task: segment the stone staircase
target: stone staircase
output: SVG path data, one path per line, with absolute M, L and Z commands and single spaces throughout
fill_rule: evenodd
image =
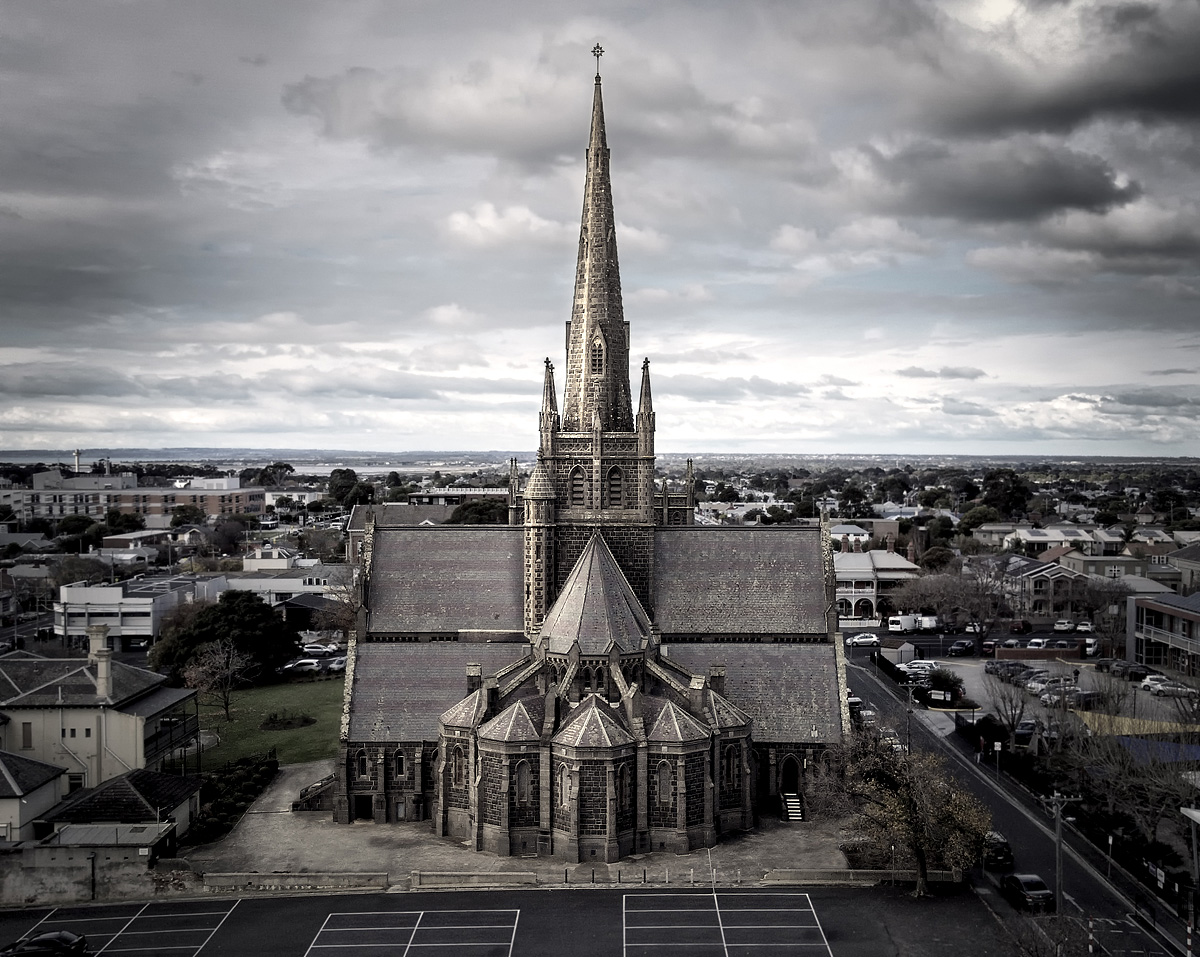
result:
M 789 821 L 801 821 L 804 819 L 803 814 L 803 807 L 797 794 L 793 793 L 785 793 L 781 795 L 783 819 Z

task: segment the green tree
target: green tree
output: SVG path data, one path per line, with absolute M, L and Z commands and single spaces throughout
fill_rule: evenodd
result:
M 93 584 L 110 580 L 112 573 L 110 567 L 97 559 L 75 556 L 67 556 L 53 566 L 49 576 L 51 582 L 55 587 L 78 582 Z
M 185 525 L 204 525 L 207 520 L 207 513 L 197 505 L 191 504 L 183 504 L 173 507 L 172 512 L 171 527 L 175 528 Z
M 934 546 L 925 550 L 918 558 L 918 564 L 923 568 L 929 571 L 941 571 L 956 559 L 956 555 L 951 549 L 941 546 Z
M 81 535 L 95 523 L 93 519 L 84 515 L 69 515 L 61 519 L 56 525 L 56 537 L 77 537 Z
M 340 505 L 344 503 L 345 498 L 355 487 L 359 481 L 356 472 L 349 468 L 339 468 L 331 470 L 328 486 L 328 496 Z
M 351 508 L 356 505 L 373 503 L 375 496 L 375 488 L 373 484 L 359 481 L 344 496 L 341 503 L 345 508 Z
M 1007 518 L 1015 514 L 1022 514 L 1027 511 L 1029 501 L 1033 495 L 1033 490 L 1024 478 L 1011 469 L 993 469 L 984 474 L 981 504 L 994 508 L 1003 516 Z
M 963 534 L 970 534 L 982 524 L 993 523 L 1001 521 L 1001 514 L 996 508 L 989 506 L 976 506 L 965 513 L 961 518 L 958 524 L 958 530 Z
M 275 462 L 260 470 L 254 478 L 253 484 L 262 486 L 275 487 L 282 485 L 290 475 L 295 474 L 295 469 L 290 463 L 282 462 Z
M 123 513 L 115 509 L 109 509 L 106 514 L 105 523 L 108 527 L 111 534 L 123 534 L 138 531 L 145 529 L 145 519 L 140 515 Z
M 508 524 L 508 507 L 507 502 L 497 499 L 482 499 L 464 503 L 455 508 L 450 517 L 444 524 Z
M 297 631 L 254 593 L 241 590 L 230 590 L 223 593 L 218 601 L 202 607 L 193 615 L 170 629 L 164 628 L 150 655 L 150 666 L 166 674 L 177 684 L 184 680 L 185 670 L 205 645 L 228 640 L 236 649 L 251 657 L 257 666 L 259 676 L 269 676 L 294 655 L 297 643 Z
M 986 806 L 956 782 L 942 758 L 931 752 L 898 753 L 878 747 L 877 743 L 860 733 L 834 757 L 841 763 L 841 783 L 858 806 L 857 827 L 879 846 L 904 847 L 914 860 L 917 875 L 913 896 L 928 895 L 928 872 L 931 865 L 949 868 L 969 868 L 975 861 L 984 837 L 991 828 L 991 818 Z

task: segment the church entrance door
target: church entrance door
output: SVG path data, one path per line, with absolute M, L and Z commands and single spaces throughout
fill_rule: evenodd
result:
M 372 797 L 369 795 L 355 795 L 353 798 L 353 819 L 358 820 L 373 820 L 373 810 Z
M 795 757 L 787 756 L 780 765 L 780 794 L 799 794 L 799 764 Z

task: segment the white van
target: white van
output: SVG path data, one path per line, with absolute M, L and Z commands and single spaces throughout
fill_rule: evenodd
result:
M 918 617 L 914 615 L 900 615 L 888 617 L 888 629 L 889 633 L 901 633 L 905 634 L 914 632 L 918 630 Z
M 1084 654 L 1089 657 L 1094 657 L 1098 655 L 1100 651 L 1100 642 L 1098 638 L 1092 637 L 1084 638 Z

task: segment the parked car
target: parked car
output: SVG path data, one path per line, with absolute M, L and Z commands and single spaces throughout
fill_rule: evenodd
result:
M 892 750 L 894 752 L 902 752 L 907 749 L 901 741 L 897 731 L 891 728 L 881 728 L 878 733 L 878 737 L 881 747 Z
M 995 653 L 997 645 L 997 640 L 988 638 L 984 640 L 981 645 L 981 651 L 984 656 L 993 656 Z
M 1200 698 L 1200 692 L 1195 689 L 1180 682 L 1172 681 L 1163 681 L 1150 690 L 1153 695 L 1160 697 L 1184 697 L 1194 699 Z
M 858 718 L 859 722 L 864 729 L 875 728 L 878 724 L 878 714 L 874 710 L 868 709 L 864 709 L 859 712 Z
M 1037 719 L 1024 719 L 1015 726 L 1013 737 L 1014 744 L 1018 746 L 1028 746 L 1032 741 L 1034 735 L 1041 732 L 1044 727 L 1041 721 Z
M 1053 632 L 1074 632 L 1076 629 L 1076 625 L 1074 621 L 1069 619 L 1059 619 L 1053 625 Z
M 965 627 L 964 632 L 970 634 L 983 634 L 985 627 L 981 622 L 969 622 Z
M 990 831 L 984 837 L 982 858 L 985 866 L 995 870 L 1006 870 L 1011 868 L 1014 862 L 1013 852 L 1008 841 L 1000 832 Z
M 1109 672 L 1116 659 L 1110 658 L 1098 658 L 1094 663 L 1097 672 Z
M 1010 638 L 1003 641 L 1001 647 L 1009 649 L 1017 649 L 1022 647 L 1022 643 L 1020 639 L 1014 638 Z
M 1059 650 L 1066 650 L 1079 647 L 1075 643 L 1062 639 L 1054 640 L 1052 647 Z
M 1025 686 L 1025 690 L 1030 693 L 1039 695 L 1047 691 L 1068 686 L 1074 683 L 1071 677 L 1066 675 L 1048 675 L 1030 679 Z
M 1070 696 L 1081 689 L 1074 685 L 1063 685 L 1046 689 L 1040 696 L 1039 700 L 1040 704 L 1046 707 L 1069 707 Z
M 975 641 L 967 639 L 961 639 L 954 642 L 948 649 L 947 654 L 951 656 L 974 656 L 975 652 Z
M 1036 911 L 1054 912 L 1055 908 L 1054 894 L 1039 875 L 1014 873 L 1006 876 L 1001 883 L 1001 892 L 1015 907 Z
M 1158 685 L 1166 682 L 1170 679 L 1164 674 L 1149 674 L 1140 682 L 1140 689 L 1153 692 L 1154 688 Z
M 288 673 L 308 673 L 320 671 L 323 666 L 322 662 L 314 658 L 301 658 L 292 660 L 283 666 L 283 672 Z
M 1030 638 L 1026 646 L 1027 648 L 1033 650 L 1039 650 L 1045 648 L 1047 644 L 1047 639 L 1043 638 Z
M 1022 619 L 1020 620 L 1015 620 L 1010 623 L 1009 630 L 1010 634 L 1027 634 L 1033 631 L 1033 624 L 1027 620 Z
M 1126 660 L 1115 660 L 1110 668 L 1110 673 L 1115 677 L 1120 677 L 1132 682 L 1136 681 L 1140 682 L 1153 672 L 1148 666 Z
M 86 937 L 64 930 L 59 930 L 24 937 L 0 949 L 0 957 L 15 957 L 20 954 L 24 957 L 52 957 L 52 955 L 81 955 L 89 953 Z
M 1002 674 L 1006 670 L 1005 666 L 1009 662 L 993 659 L 985 660 L 984 669 L 985 674 L 998 675 Z
M 301 649 L 306 655 L 323 655 L 330 654 L 338 650 L 337 645 L 333 644 L 312 643 L 303 645 Z
M 1019 687 L 1025 687 L 1030 681 L 1050 676 L 1048 670 L 1043 668 L 1026 668 L 1012 672 L 1006 677 L 1007 682 Z
M 1065 706 L 1070 709 L 1089 710 L 1102 706 L 1107 701 L 1107 696 L 1103 691 L 1077 689 L 1067 695 Z
M 340 672 L 345 671 L 347 662 L 347 656 L 338 656 L 328 660 L 326 670 L 333 672 Z
M 860 633 L 852 635 L 846 637 L 845 644 L 850 647 L 865 646 L 879 646 L 880 640 L 879 635 L 868 633 Z
M 900 665 L 897 668 L 906 675 L 910 677 L 914 677 L 918 676 L 922 673 L 931 672 L 945 667 L 943 663 L 938 661 L 921 659 L 916 659 Z
M 1091 633 L 1094 631 L 1093 622 L 1084 620 L 1076 623 L 1075 626 L 1075 632 L 1081 632 Z

